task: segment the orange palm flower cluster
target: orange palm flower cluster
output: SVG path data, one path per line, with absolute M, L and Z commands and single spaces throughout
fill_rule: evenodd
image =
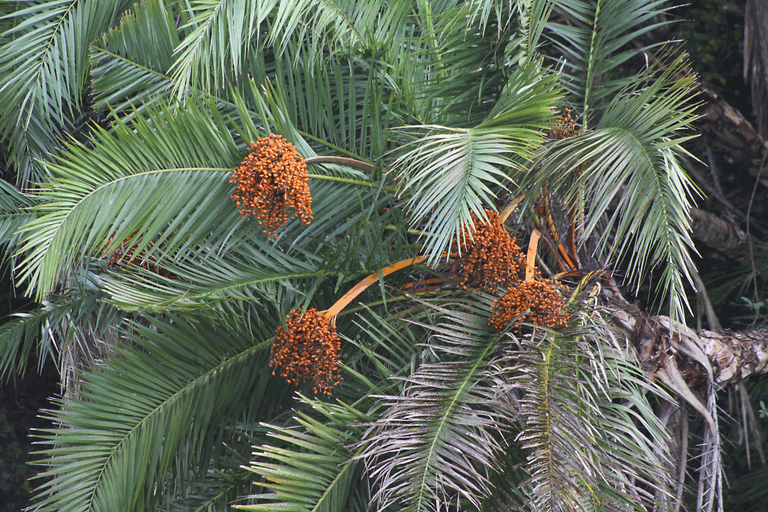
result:
M 234 171 L 230 183 L 237 183 L 237 189 L 231 196 L 236 203 L 243 218 L 250 214 L 257 219 L 259 224 L 265 226 L 264 232 L 273 236 L 275 230 L 283 226 L 291 219 L 297 217 L 305 224 L 309 224 L 312 219 L 311 199 L 306 162 L 298 153 L 295 146 L 281 136 L 272 134 L 249 144 L 250 153 Z
M 515 242 L 500 222 L 498 213 L 486 209 L 487 221 L 482 221 L 472 212 L 472 220 L 476 228 L 470 237 L 465 235 L 461 248 L 461 255 L 454 260 L 451 269 L 461 288 L 494 293 L 498 286 L 503 286 L 518 281 L 518 274 L 525 264 L 520 259 L 524 257 Z
M 135 246 L 130 246 L 130 240 L 139 232 L 137 231 L 125 239 L 111 255 L 107 261 L 107 269 L 111 270 L 129 264 L 133 264 L 152 272 L 167 278 L 173 278 L 177 276 L 166 270 L 158 267 L 156 259 L 151 255 L 146 255 L 152 248 L 154 244 L 153 242 L 148 243 L 146 248 L 138 252 Z M 113 242 L 115 232 L 104 245 L 104 251 Z
M 544 279 L 539 281 L 535 280 L 525 281 L 514 287 L 510 287 L 505 295 L 494 301 L 492 308 L 494 314 L 488 322 L 498 331 L 502 332 L 513 319 L 527 310 L 531 311 L 518 319 L 513 325 L 513 332 L 519 333 L 520 324 L 525 321 L 537 325 L 552 328 L 564 327 L 567 323 L 567 316 L 562 309 L 566 299 L 557 294 L 556 290 L 563 288 L 560 284 L 552 280 Z
M 339 358 L 340 342 L 336 331 L 324 313 L 318 311 L 314 308 L 310 308 L 302 315 L 301 311 L 292 310 L 286 319 L 287 328 L 278 327 L 271 349 L 270 365 L 273 369 L 273 375 L 277 372 L 291 384 L 298 385 L 311 380 L 314 384 L 313 391 L 330 395 L 332 390 L 342 379 L 339 369 L 341 363 Z
M 556 121 L 550 132 L 550 135 L 553 139 L 560 140 L 575 136 L 582 133 L 581 129 L 576 128 L 575 121 L 571 116 L 571 109 L 565 109 L 563 113 Z

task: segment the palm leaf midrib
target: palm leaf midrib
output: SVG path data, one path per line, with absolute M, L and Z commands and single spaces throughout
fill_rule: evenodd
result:
M 424 469 L 419 478 L 419 488 L 416 502 L 417 504 L 416 511 L 422 510 L 422 502 L 426 499 L 424 490 L 428 487 L 427 479 L 431 465 L 434 449 L 441 433 L 444 429 L 451 411 L 456 407 L 460 397 L 464 394 L 464 390 L 468 388 L 475 383 L 473 378 L 488 354 L 492 350 L 496 343 L 496 338 L 494 338 L 475 359 L 475 362 L 469 370 L 451 398 L 450 404 L 446 407 L 445 411 L 441 416 L 438 427 L 433 436 L 424 465 Z
M 181 396 L 228 366 L 249 355 L 268 346 L 273 341 L 269 339 L 251 347 L 231 357 L 205 372 L 200 375 L 162 401 L 139 421 L 136 425 L 129 429 L 117 444 L 110 450 L 108 455 L 101 466 L 96 479 L 92 488 L 86 510 L 90 511 L 94 510 L 93 505 L 100 483 L 110 462 L 121 447 L 141 426 L 155 415 L 160 413 L 163 408 L 170 406 L 172 402 L 180 398 Z

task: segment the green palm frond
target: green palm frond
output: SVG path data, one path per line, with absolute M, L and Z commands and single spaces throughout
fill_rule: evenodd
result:
M 273 0 L 269 2 L 222 0 L 193 1 L 185 13 L 188 19 L 183 28 L 189 32 L 177 49 L 179 55 L 172 72 L 180 93 L 191 87 L 199 87 L 208 91 L 220 88 L 232 77 L 241 74 L 247 51 L 262 51 L 266 46 L 275 47 L 275 54 L 282 55 L 292 41 L 313 41 L 307 49 L 314 61 L 327 49 L 334 53 L 339 50 L 365 46 L 368 32 L 383 32 L 386 27 L 393 28 L 400 27 L 409 4 L 405 2 L 390 2 L 387 10 L 378 2 L 352 2 L 340 0 L 307 1 Z
M 166 251 L 172 251 L 182 246 L 197 245 L 211 233 L 231 231 L 241 220 L 232 210 L 229 198 L 232 189 L 227 176 L 242 157 L 238 145 L 217 111 L 202 103 L 190 103 L 184 111 L 173 111 L 168 107 L 153 109 L 146 118 L 136 116 L 128 125 L 118 124 L 111 134 L 99 128 L 92 149 L 82 143 L 72 142 L 67 145 L 68 153 L 56 164 L 47 164 L 57 177 L 42 186 L 37 196 L 42 203 L 32 210 L 40 216 L 22 228 L 21 251 L 24 255 L 20 275 L 41 298 L 51 292 L 64 272 L 84 255 L 97 255 L 102 251 L 112 251 L 126 238 L 141 230 L 134 243 L 139 251 L 164 232 Z
M 433 306 L 443 316 L 434 326 L 426 326 L 432 338 L 426 348 L 442 361 L 421 364 L 414 374 L 404 378 L 405 387 L 401 395 L 381 397 L 383 412 L 365 433 L 361 445 L 365 445 L 364 458 L 369 476 L 376 484 L 373 500 L 379 510 L 392 506 L 411 511 L 436 510 L 439 503 L 466 500 L 478 507 L 482 499 L 490 494 L 488 474 L 498 469 L 496 457 L 502 450 L 497 433 L 510 426 L 507 405 L 494 389 L 488 366 L 497 346 L 498 336 L 487 332 L 487 318 L 462 311 Z
M 243 510 L 254 511 L 280 510 L 298 512 L 329 512 L 348 509 L 348 504 L 355 489 L 362 484 L 360 476 L 362 463 L 354 458 L 359 449 L 353 450 L 348 447 L 359 440 L 362 429 L 359 424 L 372 420 L 370 416 L 350 406 L 330 404 L 300 396 L 302 405 L 311 407 L 317 414 L 300 413 L 293 419 L 297 426 L 281 427 L 269 424 L 269 435 L 273 440 L 271 444 L 260 446 L 254 454 L 255 458 L 248 468 L 262 479 L 257 484 L 272 492 L 249 496 L 262 503 L 236 507 Z M 323 420 L 315 418 L 319 412 Z
M 132 107 L 140 108 L 141 104 L 155 101 L 158 96 L 169 97 L 173 83 L 167 74 L 174 62 L 174 51 L 180 41 L 172 11 L 164 0 L 152 0 L 144 2 L 122 17 L 119 25 L 102 36 L 91 45 L 90 56 L 91 78 L 94 95 L 94 110 L 109 111 L 114 115 L 130 111 Z
M 415 370 L 414 366 L 417 355 L 423 350 L 420 346 L 424 338 L 424 331 L 420 326 L 404 321 L 400 318 L 386 318 L 372 309 L 365 307 L 365 313 L 359 315 L 354 324 L 360 333 L 353 339 L 340 332 L 340 336 L 360 350 L 359 360 L 346 363 L 350 370 L 364 375 L 373 381 L 375 393 L 401 393 L 404 381 L 390 378 L 394 376 L 407 376 Z M 410 319 L 417 320 L 420 315 L 414 311 Z M 422 311 L 422 316 L 433 314 L 430 309 Z M 386 299 L 391 301 L 397 297 L 393 295 Z
M 610 216 L 607 229 L 601 226 L 598 250 L 606 249 L 607 256 L 619 259 L 630 253 L 628 272 L 632 283 L 637 286 L 651 267 L 662 267 L 662 275 L 659 287 L 671 299 L 670 316 L 681 321 L 688 306 L 684 285 L 689 276 L 690 251 L 694 246 L 690 237 L 688 215 L 695 188 L 677 160 L 677 155 L 687 154 L 680 144 L 692 137 L 684 134 L 694 119 L 695 104 L 691 100 L 695 78 L 691 76 L 676 77 L 685 69 L 685 61 L 679 57 L 656 79 L 653 75 L 655 70 L 651 69 L 636 83 L 617 94 L 605 111 L 596 130 L 552 144 L 539 158 L 543 166 L 530 176 L 531 188 L 526 200 L 533 201 L 545 186 L 562 195 L 566 204 L 578 204 L 581 196 L 592 198 L 584 221 L 585 233 L 582 244 L 596 231 L 603 215 L 611 208 L 611 202 L 618 198 L 618 205 Z M 580 166 L 584 167 L 580 174 L 573 171 Z
M 0 326 L 0 378 L 4 378 L 10 372 L 24 373 L 31 354 L 36 353 L 39 371 L 49 359 L 56 361 L 59 355 L 64 362 L 68 359 L 61 352 L 69 351 L 73 342 L 78 345 L 77 350 L 88 360 L 92 360 L 88 344 L 82 341 L 88 335 L 78 326 L 82 323 L 88 323 L 96 318 L 106 323 L 110 317 L 114 317 L 100 300 L 104 295 L 91 285 L 89 290 L 71 289 L 66 293 L 51 297 L 37 306 L 33 311 L 17 313 Z
M 430 234 L 424 249 L 432 261 L 438 260 L 445 251 L 450 252 L 455 240 L 463 240 L 466 235 L 464 227 L 470 225 L 472 212 L 484 220 L 484 205 L 494 205 L 497 193 L 508 189 L 521 174 L 524 162 L 531 156 L 543 138 L 543 133 L 553 116 L 554 104 L 557 96 L 552 77 L 531 66 L 514 74 L 500 99 L 483 123 L 473 128 L 452 128 L 437 126 L 410 127 L 427 133 L 424 137 L 410 144 L 408 151 L 397 160 L 393 166 L 403 181 L 403 187 L 411 196 L 408 204 L 412 211 L 412 225 L 426 224 L 425 230 Z
M 290 282 L 292 287 L 300 287 L 299 281 L 324 275 L 318 268 L 319 259 L 310 254 L 300 252 L 301 258 L 293 257 L 275 249 L 274 245 L 264 240 L 253 240 L 250 245 L 228 250 L 223 257 L 194 258 L 189 261 L 174 262 L 166 259 L 161 268 L 171 274 L 173 278 L 166 278 L 138 267 L 128 268 L 126 272 L 100 276 L 102 287 L 109 295 L 109 302 L 125 311 L 160 312 L 172 310 L 197 310 L 214 305 L 220 301 L 271 301 L 275 296 L 274 286 Z
M 618 76 L 617 69 L 640 51 L 650 49 L 654 46 L 639 49 L 626 47 L 640 36 L 670 22 L 666 21 L 656 21 L 655 18 L 673 8 L 664 0 L 565 0 L 556 2 L 555 11 L 559 15 L 557 20 L 547 24 L 548 32 L 565 65 L 565 86 L 573 96 L 571 102 L 582 115 L 585 128 L 593 128 L 589 120 L 591 110 L 598 108 L 610 96 L 634 79 Z
M 635 364 L 628 362 L 618 348 L 605 343 L 611 339 L 610 327 L 589 321 L 579 334 L 551 335 L 518 338 L 509 345 L 517 348 L 496 361 L 498 375 L 508 375 L 510 380 L 501 386 L 520 393 L 516 403 L 523 428 L 517 439 L 528 453 L 526 468 L 531 475 L 526 485 L 530 492 L 532 509 L 539 511 L 608 510 L 645 509 L 654 503 L 654 490 L 661 490 L 671 497 L 671 456 L 662 449 L 668 438 L 666 430 L 656 417 L 646 393 L 672 400 L 661 388 L 649 382 L 642 371 Z
M 81 101 L 87 73 L 88 59 L 88 48 L 91 42 L 115 23 L 121 13 L 133 4 L 133 0 L 94 0 L 84 2 L 80 1 L 40 2 L 31 1 L 17 2 L 19 8 L 5 18 L 14 20 L 14 26 L 4 34 L 3 45 L 0 51 L 0 74 L 3 84 L 0 94 L 0 102 L 8 108 L 0 118 L 0 131 L 10 144 L 10 159 L 17 171 L 19 184 L 38 178 L 44 174 L 44 167 L 34 161 L 46 156 L 57 143 L 56 137 L 80 116 Z
M 446 124 L 456 127 L 464 127 L 478 124 L 486 117 L 500 96 L 506 82 L 503 44 L 497 39 L 484 37 L 479 26 L 467 27 L 466 9 L 459 9 L 459 19 L 449 32 L 447 27 L 437 50 L 429 46 L 427 37 L 415 38 L 421 49 L 409 57 L 413 60 L 412 78 L 404 86 L 406 96 L 412 110 L 412 116 L 425 124 Z M 433 54 L 439 51 L 439 58 Z
M 50 413 L 51 419 L 63 427 L 43 434 L 45 476 L 47 480 L 38 487 L 38 501 L 33 509 L 40 511 L 116 511 L 142 509 L 157 498 L 157 484 L 167 477 L 181 455 L 190 464 L 183 471 L 204 471 L 208 465 L 209 442 L 222 439 L 225 431 L 220 428 L 247 412 L 268 411 L 263 402 L 279 402 L 282 393 L 279 386 L 268 387 L 267 349 L 274 326 L 261 325 L 256 332 L 234 332 L 179 317 L 168 317 L 165 321 L 151 320 L 148 326 L 133 325 L 134 334 L 125 334 L 134 346 L 120 351 L 120 356 L 104 363 L 100 368 L 82 376 L 81 400 L 63 400 L 61 412 Z
M 276 0 L 265 2 L 253 0 L 238 1 L 232 0 L 202 0 L 188 3 L 184 14 L 186 23 L 182 27 L 187 33 L 175 51 L 179 54 L 171 70 L 179 95 L 185 94 L 190 86 L 210 91 L 221 88 L 233 75 L 238 74 L 245 59 L 246 50 L 250 47 L 250 41 L 263 30 L 262 24 L 278 4 Z

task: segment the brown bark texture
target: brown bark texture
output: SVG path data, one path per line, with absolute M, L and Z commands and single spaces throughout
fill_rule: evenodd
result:
M 756 178 L 761 171 L 761 166 L 768 144 L 741 112 L 731 106 L 728 102 L 715 92 L 711 85 L 702 80 L 700 87 L 703 103 L 698 112 L 702 117 L 697 123 L 702 132 L 712 139 L 717 140 L 730 155 L 734 159 L 745 166 L 750 175 Z M 768 173 L 763 171 L 760 178 L 760 183 L 768 188 Z

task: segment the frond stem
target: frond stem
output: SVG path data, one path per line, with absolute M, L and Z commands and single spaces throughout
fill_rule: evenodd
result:
M 372 173 L 374 169 L 374 165 L 368 162 L 366 162 L 353 158 L 330 156 L 317 156 L 315 157 L 306 158 L 305 161 L 308 164 L 319 163 L 329 163 L 353 168 L 368 173 Z
M 325 315 L 330 319 L 335 317 L 353 300 L 361 293 L 370 286 L 378 281 L 380 276 L 383 277 L 401 269 L 421 262 L 425 260 L 428 256 L 420 256 L 412 258 L 406 259 L 383 268 L 379 271 L 370 275 L 361 281 L 340 298 L 332 307 L 325 311 Z
M 324 175 L 314 174 L 308 174 L 308 178 L 323 180 L 332 181 L 351 184 L 365 187 L 378 189 L 379 188 L 388 192 L 397 193 L 398 189 L 394 187 L 382 186 L 377 184 L 355 179 L 337 177 Z

